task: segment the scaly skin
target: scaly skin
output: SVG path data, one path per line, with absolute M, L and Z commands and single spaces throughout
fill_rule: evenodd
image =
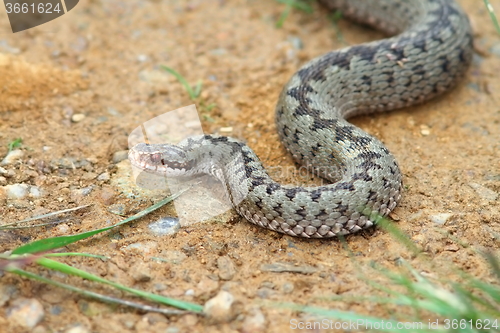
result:
M 276 121 L 281 140 L 297 161 L 333 184 L 315 187 L 297 187 L 279 184 L 270 178 L 256 155 L 248 146 L 234 139 L 209 135 L 190 138 L 176 146 L 140 144 L 131 149 L 129 156 L 131 163 L 148 172 L 173 176 L 183 173 L 211 173 L 226 185 L 235 209 L 249 221 L 263 227 L 290 235 L 311 238 L 324 238 L 353 233 L 371 226 L 394 209 L 401 197 L 402 187 L 401 173 L 394 158 L 381 142 L 345 120 L 351 116 L 391 110 L 424 102 L 448 90 L 465 74 L 472 57 L 472 41 L 471 30 L 467 17 L 453 0 L 332 0 L 323 2 L 326 6 L 342 10 L 343 15 L 373 26 L 396 36 L 386 39 L 333 51 L 306 63 L 286 84 L 280 96 L 276 109 Z

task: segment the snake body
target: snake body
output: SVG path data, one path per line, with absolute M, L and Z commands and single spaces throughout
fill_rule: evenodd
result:
M 345 120 L 357 115 L 391 110 L 421 103 L 448 90 L 465 74 L 472 57 L 472 34 L 467 16 L 453 0 L 322 0 L 323 4 L 333 9 L 339 9 L 345 16 L 380 29 L 394 37 L 333 51 L 310 61 L 295 73 L 283 89 L 276 107 L 276 122 L 281 140 L 296 161 L 332 183 L 327 185 L 314 187 L 301 187 L 279 184 L 270 178 L 255 153 L 245 144 L 232 138 L 209 135 L 188 138 L 177 145 L 163 144 L 138 144 L 130 150 L 129 157 L 131 163 L 147 172 L 172 176 L 205 173 L 213 174 L 226 185 L 233 204 L 239 214 L 256 225 L 293 236 L 312 238 L 324 238 L 350 234 L 371 226 L 392 211 L 400 200 L 402 191 L 402 176 L 395 159 L 380 141 Z

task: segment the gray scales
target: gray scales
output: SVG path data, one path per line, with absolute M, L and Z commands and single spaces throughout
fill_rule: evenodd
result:
M 188 138 L 177 145 L 140 143 L 130 150 L 129 159 L 133 165 L 147 172 L 169 176 L 177 176 L 207 173 L 219 178 L 227 188 L 233 205 L 240 215 L 256 225 L 293 236 L 312 238 L 325 238 L 354 233 L 371 226 L 391 212 L 400 200 L 402 191 L 402 176 L 396 160 L 380 141 L 345 120 L 351 116 L 386 111 L 422 103 L 450 89 L 466 72 L 472 57 L 472 34 L 468 18 L 461 8 L 453 0 L 322 0 L 323 4 L 332 9 L 340 9 L 344 16 L 379 29 L 394 37 L 333 51 L 312 60 L 295 73 L 283 89 L 276 107 L 276 123 L 282 141 L 295 160 L 331 183 L 325 186 L 301 187 L 279 184 L 270 178 L 255 153 L 245 144 L 232 138 L 209 135 Z

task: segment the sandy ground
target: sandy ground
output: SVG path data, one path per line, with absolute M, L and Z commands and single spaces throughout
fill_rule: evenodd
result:
M 293 166 L 291 159 L 280 144 L 274 127 L 274 106 L 282 86 L 302 63 L 329 50 L 382 37 L 377 33 L 341 19 L 337 29 L 318 6 L 312 14 L 293 12 L 280 30 L 274 24 L 285 7 L 273 1 L 141 1 L 94 0 L 81 2 L 70 13 L 38 28 L 13 34 L 4 15 L 0 23 L 0 156 L 6 156 L 8 142 L 21 137 L 23 154 L 18 161 L 3 166 L 4 174 L 0 176 L 0 219 L 4 224 L 53 211 L 89 204 L 88 208 L 50 221 L 58 223 L 48 227 L 1 233 L 0 251 L 7 251 L 31 240 L 97 229 L 118 222 L 123 218 L 110 212 L 118 208 L 126 217 L 152 204 L 152 199 L 130 196 L 114 182 L 124 167 L 115 165 L 115 153 L 128 149 L 127 137 L 134 128 L 153 117 L 193 103 L 177 80 L 158 67 L 165 64 L 183 74 L 189 82 L 204 81 L 201 97 L 196 101 L 205 132 L 227 134 L 247 141 L 268 167 Z M 416 270 L 432 278 L 446 277 L 455 280 L 454 266 L 488 282 L 493 279 L 477 250 L 497 251 L 500 223 L 500 112 L 499 102 L 500 40 L 481 1 L 461 0 L 473 23 L 477 55 L 466 79 L 450 93 L 425 105 L 371 117 L 353 119 L 354 123 L 382 140 L 398 159 L 404 175 L 405 197 L 391 216 L 416 245 L 426 252 L 425 258 L 416 258 L 387 232 L 378 228 L 347 237 L 348 250 L 337 240 L 300 240 L 258 228 L 231 212 L 207 222 L 184 227 L 174 236 L 157 237 L 148 231 L 148 223 L 173 214 L 172 205 L 118 230 L 70 246 L 65 250 L 109 256 L 107 261 L 77 257 L 60 260 L 125 285 L 200 304 L 225 289 L 236 298 L 233 318 L 217 323 L 197 315 L 166 316 L 108 305 L 53 287 L 2 273 L 0 325 L 9 332 L 28 332 L 8 316 L 21 298 L 38 300 L 43 308 L 44 317 L 33 330 L 37 332 L 64 332 L 77 325 L 84 332 L 113 332 L 290 331 L 290 319 L 304 320 L 302 313 L 265 303 L 293 302 L 404 320 L 406 309 L 347 300 L 329 300 L 334 296 L 354 297 L 379 294 L 367 284 L 367 279 L 391 285 L 370 267 L 374 264 L 392 271 L 400 270 L 400 259 L 406 259 Z M 118 296 L 117 292 L 30 266 L 31 270 L 55 279 Z M 42 191 L 21 199 L 8 198 L 5 185 L 27 184 Z M 266 264 L 287 263 L 301 269 L 314 268 L 309 274 L 268 271 Z M 291 173 L 273 175 L 282 182 L 310 182 Z M 500 0 L 491 1 L 500 10 Z

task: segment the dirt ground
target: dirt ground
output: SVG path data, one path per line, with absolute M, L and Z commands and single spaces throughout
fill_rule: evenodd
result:
M 3 13 L 0 25 L 0 157 L 8 154 L 7 144 L 21 137 L 23 156 L 14 163 L 2 166 L 7 173 L 0 175 L 0 219 L 3 224 L 54 211 L 90 204 L 86 209 L 62 216 L 58 224 L 41 228 L 1 232 L 0 252 L 8 251 L 31 240 L 92 230 L 118 222 L 123 218 L 110 212 L 112 207 L 125 207 L 122 213 L 127 217 L 152 204 L 151 199 L 128 196 L 113 180 L 117 178 L 116 153 L 127 149 L 129 132 L 151 118 L 193 103 L 175 78 L 158 67 L 163 64 L 182 73 L 191 84 L 203 80 L 202 94 L 196 102 L 206 133 L 221 133 L 247 141 L 268 167 L 294 165 L 279 142 L 274 123 L 274 106 L 282 86 L 301 64 L 332 49 L 383 37 L 378 33 L 341 19 L 336 28 L 322 9 L 316 6 L 313 14 L 293 11 L 281 29 L 274 26 L 285 6 L 274 1 L 254 0 L 214 1 L 81 0 L 71 13 L 37 28 L 13 34 Z M 82 332 L 290 332 L 290 319 L 305 320 L 306 316 L 296 311 L 275 306 L 279 303 L 290 302 L 403 320 L 406 310 L 399 307 L 329 299 L 334 296 L 356 297 L 379 294 L 367 284 L 366 279 L 392 286 L 371 269 L 373 263 L 392 271 L 400 270 L 400 259 L 406 259 L 416 270 L 432 278 L 457 279 L 454 266 L 490 283 L 493 279 L 478 251 L 486 249 L 498 253 L 500 229 L 500 96 L 500 39 L 481 1 L 460 0 L 471 19 L 475 35 L 476 56 L 467 77 L 451 93 L 420 106 L 351 121 L 382 140 L 399 161 L 404 176 L 405 196 L 391 216 L 416 245 L 425 251 L 427 259 L 417 258 L 387 232 L 378 228 L 347 237 L 348 251 L 339 240 L 304 240 L 281 235 L 249 224 L 232 212 L 207 222 L 184 227 L 174 236 L 157 237 L 149 232 L 148 223 L 173 214 L 171 205 L 116 231 L 68 246 L 67 251 L 92 253 L 110 257 L 109 261 L 77 257 L 59 260 L 122 284 L 202 305 L 222 290 L 232 293 L 237 303 L 233 318 L 216 323 L 205 317 L 190 314 L 166 316 L 105 304 L 53 287 L 5 273 L 0 276 L 0 285 L 14 288 L 12 295 L 1 295 L 0 326 L 4 332 L 29 332 L 6 316 L 18 298 L 37 299 L 43 306 L 44 319 L 32 330 L 38 332 L 68 332 L 76 326 Z M 27 269 L 61 281 L 117 296 L 118 292 L 31 266 Z M 14 184 L 34 185 L 42 192 L 20 199 L 9 198 L 5 186 Z M 301 269 L 314 268 L 309 274 L 267 271 L 268 264 L 287 263 Z M 277 181 L 300 182 L 305 180 L 277 174 Z M 227 277 L 226 266 L 235 265 L 235 271 Z M 145 271 L 146 278 L 137 278 L 137 271 Z M 500 0 L 490 1 L 500 10 Z

